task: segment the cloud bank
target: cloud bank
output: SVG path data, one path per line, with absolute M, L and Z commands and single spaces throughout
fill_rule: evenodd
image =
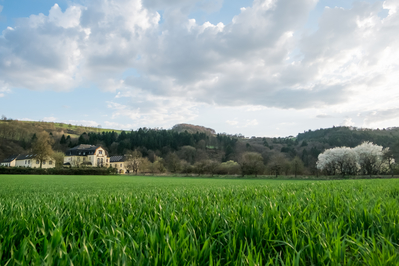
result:
M 0 37 L 0 98 L 13 88 L 25 88 L 33 90 L 69 90 L 94 84 L 102 90 L 114 91 L 119 94 L 107 104 L 112 111 L 112 118 L 126 117 L 132 120 L 173 121 L 190 119 L 198 115 L 197 106 L 205 105 L 235 107 L 240 106 L 261 106 L 284 109 L 331 108 L 335 106 L 344 112 L 354 108 L 367 112 L 372 112 L 381 108 L 378 101 L 383 101 L 385 109 L 394 108 L 399 80 L 399 34 L 399 3 L 393 0 L 371 3 L 355 2 L 350 9 L 326 7 L 318 21 L 318 29 L 311 31 L 305 28 L 310 13 L 317 4 L 317 0 L 255 0 L 251 6 L 245 7 L 227 24 L 198 23 L 189 14 L 198 9 L 208 12 L 215 12 L 221 8 L 223 1 L 192 0 L 188 1 L 174 0 L 166 5 L 163 1 L 122 0 L 118 1 L 107 0 L 88 1 L 83 5 L 71 2 L 69 7 L 63 12 L 56 3 L 51 9 L 48 16 L 41 14 L 18 19 L 15 26 L 6 28 Z M 379 112 L 377 116 L 367 116 L 367 122 L 392 116 L 392 112 Z M 249 120 L 248 125 L 254 125 L 256 120 Z M 387 16 L 380 16 L 383 10 L 387 11 Z

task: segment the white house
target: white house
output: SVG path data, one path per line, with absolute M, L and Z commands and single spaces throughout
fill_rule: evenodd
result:
M 3 160 L 0 164 L 0 166 L 10 167 L 14 167 L 16 163 L 16 160 L 19 155 L 20 154 L 15 154 L 17 155 L 13 155 Z
M 22 154 L 17 157 L 15 165 L 17 167 L 23 167 L 40 168 L 40 160 L 36 159 L 35 156 L 37 155 L 33 154 Z M 42 163 L 42 168 L 54 168 L 55 166 L 55 160 L 51 158 L 47 159 L 49 160 L 43 160 Z
M 64 159 L 64 166 L 73 166 L 71 167 L 80 166 L 106 167 L 110 167 L 109 166 L 110 159 L 109 161 L 108 153 L 105 149 L 100 146 L 81 144 L 70 149 L 66 151 Z

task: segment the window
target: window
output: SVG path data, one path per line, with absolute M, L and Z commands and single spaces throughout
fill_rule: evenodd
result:
M 39 164 L 40 163 L 39 160 L 36 160 L 36 164 Z
M 103 163 L 103 158 L 101 158 L 101 163 Z
M 28 164 L 31 164 L 31 160 L 28 160 Z
M 85 159 L 87 158 L 83 158 L 83 161 L 87 160 Z
M 102 154 L 102 150 L 99 150 L 99 154 Z
M 27 160 L 25 160 L 25 164 L 27 164 Z
M 122 164 L 120 164 L 120 167 L 122 167 Z
M 80 158 L 78 156 L 77 161 L 80 162 Z
M 79 152 L 79 155 L 81 155 L 81 152 Z
M 106 159 L 107 164 L 108 163 L 108 159 Z
M 42 163 L 44 166 L 46 163 L 46 161 L 44 159 Z
M 83 155 L 85 155 L 85 152 L 83 152 Z
M 49 164 L 50 165 L 52 165 L 52 161 L 50 159 Z

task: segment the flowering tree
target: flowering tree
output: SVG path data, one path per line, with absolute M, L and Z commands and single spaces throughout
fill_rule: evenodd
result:
M 354 148 L 359 157 L 359 162 L 361 169 L 361 173 L 365 175 L 369 175 L 378 174 L 380 171 L 381 166 L 383 162 L 383 147 L 378 145 L 376 145 L 370 142 L 364 142 L 361 144 Z
M 331 149 L 329 149 L 322 153 L 318 156 L 317 169 L 324 170 L 330 175 L 340 174 L 345 175 L 355 175 L 359 169 L 358 160 L 358 156 L 356 152 L 352 149 L 347 147 L 338 147 Z
M 332 148 L 325 151 L 319 155 L 318 160 L 316 164 L 318 169 L 326 171 L 330 175 L 339 174 L 346 175 L 356 175 L 359 171 L 361 174 L 370 175 L 377 174 L 381 172 L 388 172 L 394 163 L 392 156 L 386 156 L 389 152 L 389 148 L 383 149 L 383 147 L 369 142 L 365 142 L 355 148 L 341 147 Z

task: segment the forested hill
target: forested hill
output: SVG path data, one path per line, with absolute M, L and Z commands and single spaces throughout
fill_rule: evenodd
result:
M 141 128 L 137 130 L 127 131 L 115 130 L 92 127 L 76 126 L 68 124 L 43 122 L 8 120 L 4 119 L 0 121 L 0 161 L 13 154 L 26 153 L 30 151 L 34 140 L 39 132 L 46 131 L 50 135 L 53 140 L 53 149 L 59 151 L 65 151 L 69 148 L 79 144 L 86 144 L 101 145 L 108 150 L 110 155 L 120 155 L 132 150 L 138 149 L 145 156 L 153 156 L 163 157 L 170 153 L 179 152 L 180 155 L 192 162 L 197 160 L 208 159 L 222 160 L 225 153 L 225 146 L 231 153 L 235 142 L 232 137 L 224 135 L 217 135 L 213 129 L 186 124 L 179 124 L 168 130 L 164 129 L 157 129 Z
M 332 147 L 337 147 L 341 146 L 354 147 L 366 141 L 372 142 L 379 145 L 386 147 L 391 147 L 396 144 L 399 140 L 399 129 L 398 127 L 383 129 L 371 129 L 351 127 L 332 127 L 334 128 L 321 129 L 299 133 L 297 137 L 298 141 L 317 142 L 327 144 Z
M 216 131 L 214 129 L 208 128 L 201 126 L 197 125 L 185 124 L 178 124 L 174 126 L 173 125 L 172 130 L 180 133 L 183 132 L 187 131 L 189 133 L 194 134 L 198 132 L 200 133 L 204 133 L 208 135 L 215 135 L 216 133 Z
M 136 130 L 126 131 L 69 125 L 68 124 L 41 122 L 28 122 L 12 120 L 0 120 L 0 161 L 13 154 L 30 153 L 37 134 L 44 131 L 48 133 L 53 141 L 53 150 L 64 152 L 69 148 L 81 144 L 101 145 L 108 151 L 110 156 L 126 154 L 130 152 L 137 151 L 152 163 L 158 160 L 166 162 L 180 161 L 183 169 L 188 169 L 192 166 L 200 165 L 204 162 L 228 163 L 234 168 L 242 159 L 244 154 L 249 153 L 260 155 L 266 167 L 278 163 L 286 166 L 284 172 L 289 174 L 290 164 L 296 159 L 301 161 L 309 173 L 315 170 L 318 155 L 326 149 L 343 146 L 354 147 L 365 141 L 369 141 L 384 147 L 389 147 L 394 153 L 395 159 L 399 162 L 399 128 L 392 128 L 379 130 L 363 129 L 344 127 L 336 127 L 300 133 L 295 137 L 272 138 L 258 137 L 246 138 L 240 134 L 236 135 L 218 134 L 212 129 L 200 126 L 185 124 L 179 124 L 170 129 L 158 129 L 141 128 Z

